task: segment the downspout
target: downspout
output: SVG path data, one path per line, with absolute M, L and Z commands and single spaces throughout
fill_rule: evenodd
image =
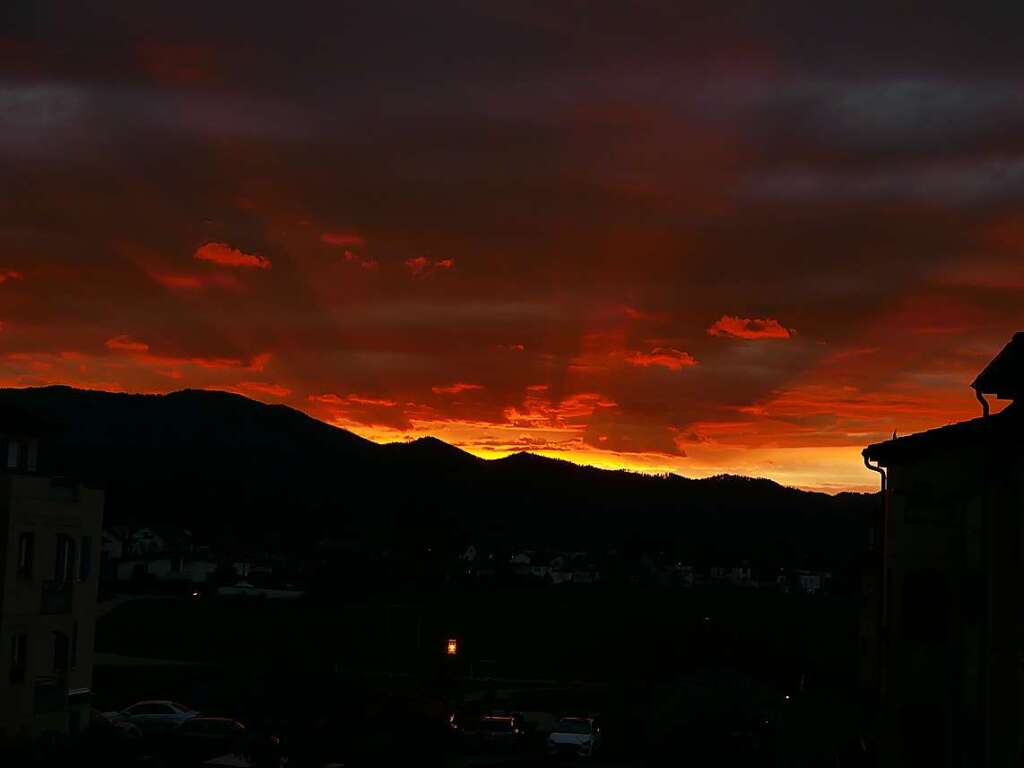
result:
M 989 417 L 989 404 L 985 398 L 979 387 L 974 387 L 975 391 L 976 399 L 981 403 L 983 410 L 983 417 Z
M 887 629 L 887 619 L 888 615 L 887 606 L 889 597 L 888 593 L 887 574 L 888 569 L 887 556 L 887 516 L 888 510 L 887 487 L 887 472 L 881 465 L 870 465 L 868 456 L 864 454 L 864 466 L 870 470 L 879 473 L 881 480 L 881 489 L 883 508 L 880 520 L 878 543 L 882 569 L 882 575 L 879 626 L 883 634 Z
M 881 490 L 883 494 L 883 500 L 884 498 L 884 494 L 887 489 L 887 475 L 885 469 L 879 465 L 873 466 L 869 463 L 869 459 L 867 455 L 863 455 L 865 467 L 872 471 L 879 473 L 881 477 Z
M 885 674 L 885 664 L 888 629 L 887 625 L 888 611 L 888 567 L 886 550 L 888 501 L 887 496 L 887 472 L 881 465 L 872 465 L 866 452 L 863 456 L 865 468 L 879 474 L 881 479 L 881 492 L 883 508 L 879 520 L 878 546 L 881 571 L 880 575 L 877 625 L 878 631 L 876 653 L 877 675 L 876 680 L 878 687 L 876 705 L 878 709 L 874 716 L 879 717 L 883 716 L 881 709 L 884 704 Z M 876 719 L 873 726 L 876 744 L 881 735 L 877 732 L 880 723 Z

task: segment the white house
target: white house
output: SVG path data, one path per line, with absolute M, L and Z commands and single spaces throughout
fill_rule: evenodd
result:
M 272 589 L 256 587 L 246 582 L 240 582 L 232 586 L 224 586 L 217 589 L 217 596 L 246 597 L 264 597 L 268 599 L 297 599 L 306 594 L 302 591 L 291 589 Z
M 152 575 L 160 582 L 181 582 L 202 583 L 217 570 L 217 562 L 203 558 L 191 558 L 179 556 L 143 560 L 133 559 L 120 562 L 117 567 L 117 580 L 130 581 L 141 573 Z
M 140 555 L 152 554 L 171 551 L 180 552 L 191 550 L 191 531 L 169 527 L 144 527 L 138 529 L 131 534 L 128 545 L 131 554 Z
M 797 588 L 801 593 L 811 595 L 819 593 L 827 590 L 831 582 L 831 573 L 826 571 L 819 571 L 801 570 L 797 572 Z
M 125 544 L 122 538 L 112 531 L 105 529 L 102 534 L 101 557 L 106 560 L 111 561 L 121 560 L 125 554 Z

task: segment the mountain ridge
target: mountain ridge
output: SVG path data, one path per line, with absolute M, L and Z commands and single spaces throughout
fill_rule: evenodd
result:
M 827 495 L 783 486 L 769 479 L 727 475 L 700 479 L 597 468 L 524 452 L 493 460 L 483 460 L 433 437 L 380 445 L 284 405 L 267 404 L 230 392 L 188 389 L 162 395 L 99 392 L 61 386 L 0 389 L 0 408 L 17 409 L 62 427 L 41 454 L 42 470 L 104 484 L 108 491 L 107 520 L 112 523 L 180 523 L 212 539 L 277 540 L 300 547 L 318 538 L 343 536 L 390 547 L 415 547 L 427 541 L 443 540 L 453 550 L 470 542 L 495 541 L 505 545 L 661 548 L 697 554 L 710 548 L 733 558 L 760 559 L 849 560 L 858 530 L 875 496 L 856 494 Z

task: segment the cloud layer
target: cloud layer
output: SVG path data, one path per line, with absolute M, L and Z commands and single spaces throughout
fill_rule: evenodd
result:
M 373 2 L 355 15 L 340 5 L 289 15 L 253 3 L 242 17 L 223 4 L 185 1 L 176 5 L 120 3 L 112 16 L 80 3 L 57 14 L 15 12 L 0 39 L 5 65 L 0 82 L 0 182 L 9 193 L 0 197 L 0 385 L 59 383 L 152 393 L 187 386 L 221 388 L 292 406 L 380 441 L 435 434 L 486 457 L 527 449 L 601 465 L 698 475 L 733 470 L 826 489 L 875 486 L 857 455 L 867 442 L 976 415 L 967 382 L 1024 322 L 1024 76 L 1017 33 L 1024 10 L 1004 16 L 964 6 L 955 16 L 893 13 L 890 5 L 693 8 L 658 2 L 562 4 Z

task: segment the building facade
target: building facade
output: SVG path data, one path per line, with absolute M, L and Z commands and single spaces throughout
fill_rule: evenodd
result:
M 104 499 L 102 491 L 39 474 L 37 440 L 7 435 L 0 438 L 0 502 L 0 684 L 0 746 L 9 747 L 77 735 L 87 724 L 92 683 L 93 650 Z
M 873 557 L 865 571 L 862 631 L 862 678 L 873 707 L 869 727 L 881 766 L 1020 766 L 1024 757 L 1024 607 L 1021 597 L 1024 580 L 1024 403 L 1015 402 L 1024 389 L 1024 334 L 1020 334 L 973 384 L 981 401 L 987 393 L 1015 401 L 991 416 L 986 402 L 981 418 L 869 446 L 864 452 L 866 465 L 880 473 L 885 504 L 872 526 Z

